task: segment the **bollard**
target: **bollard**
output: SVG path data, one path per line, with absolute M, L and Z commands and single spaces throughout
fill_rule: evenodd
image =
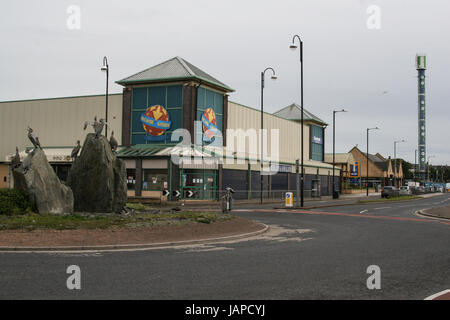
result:
M 293 207 L 293 193 L 291 192 L 286 192 L 285 197 L 285 206 L 288 207 Z

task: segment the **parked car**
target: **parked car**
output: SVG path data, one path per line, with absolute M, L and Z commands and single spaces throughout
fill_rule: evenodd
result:
M 408 186 L 402 186 L 401 188 L 400 186 L 399 194 L 402 195 L 411 195 L 412 193 L 412 191 L 410 187 Z
M 418 186 L 420 187 L 416 187 L 415 190 L 414 194 L 424 194 L 425 192 L 425 188 L 422 186 Z
M 381 196 L 383 198 L 394 197 L 399 196 L 400 192 L 401 191 L 397 188 L 393 186 L 386 186 L 382 189 Z

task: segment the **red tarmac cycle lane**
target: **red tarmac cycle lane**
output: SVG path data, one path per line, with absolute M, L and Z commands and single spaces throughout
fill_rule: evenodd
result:
M 315 215 L 324 215 L 343 216 L 364 218 L 381 219 L 389 220 L 406 221 L 433 223 L 439 222 L 440 224 L 450 225 L 450 221 L 444 221 L 424 218 L 404 217 L 383 216 L 377 215 L 363 214 L 341 213 L 335 212 L 315 211 L 303 210 L 281 209 L 251 209 L 247 210 L 243 209 L 241 210 L 236 210 L 234 211 L 263 212 L 267 212 L 290 213 L 308 214 Z

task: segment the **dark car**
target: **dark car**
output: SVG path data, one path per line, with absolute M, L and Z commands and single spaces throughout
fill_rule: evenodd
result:
M 401 191 L 397 188 L 393 186 L 386 186 L 382 189 L 381 196 L 383 198 L 394 197 L 399 196 L 400 192 Z

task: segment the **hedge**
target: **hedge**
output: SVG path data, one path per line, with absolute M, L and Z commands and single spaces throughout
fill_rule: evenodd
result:
M 15 189 L 0 189 L 0 215 L 6 215 L 21 214 L 29 212 L 32 210 L 30 201 L 27 194 L 23 191 Z

